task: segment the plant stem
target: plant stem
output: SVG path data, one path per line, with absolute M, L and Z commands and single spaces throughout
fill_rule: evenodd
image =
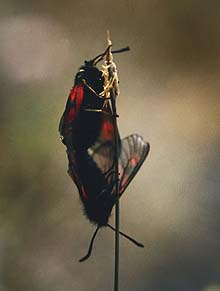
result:
M 115 83 L 110 90 L 110 97 L 112 109 L 112 120 L 114 131 L 114 154 L 115 176 L 115 194 L 116 198 L 115 209 L 115 264 L 114 285 L 114 291 L 119 291 L 119 178 L 118 159 L 119 139 L 117 123 L 116 99 L 116 97 L 118 93 L 118 81 L 115 79 Z M 117 78 L 117 72 L 113 71 L 113 59 L 111 51 L 111 46 L 112 44 L 110 38 L 109 31 L 107 31 L 107 47 L 109 48 L 106 55 L 106 62 L 108 66 L 109 64 L 108 72 L 108 76 L 109 82 L 112 78 Z M 115 69 L 116 71 L 116 66 Z
M 118 88 L 117 79 L 116 82 L 112 87 L 110 90 L 110 97 L 112 109 L 112 120 L 114 132 L 114 155 L 115 177 L 115 193 L 116 197 L 115 212 L 115 260 L 114 281 L 114 291 L 119 291 L 119 165 L 118 161 L 119 143 L 119 138 L 117 126 L 117 118 L 116 101 L 116 97 L 118 93 Z M 107 31 L 107 47 L 109 48 L 106 55 L 106 61 L 109 66 L 108 71 L 108 77 L 109 81 L 113 78 L 117 77 L 117 72 L 113 71 L 113 67 L 111 66 L 113 63 L 113 57 L 111 51 L 111 46 L 112 44 L 110 38 L 109 31 Z
M 114 286 L 114 291 L 118 291 L 119 289 L 119 220 L 119 212 L 120 208 L 119 201 L 119 180 L 118 155 L 118 139 L 117 122 L 115 100 L 114 100 L 112 106 L 113 104 L 113 110 L 114 114 L 113 118 L 114 134 L 114 153 L 115 173 L 115 192 L 116 197 L 115 212 L 115 230 L 116 228 L 115 235 L 115 267 Z M 116 97 L 114 95 L 112 99 Z

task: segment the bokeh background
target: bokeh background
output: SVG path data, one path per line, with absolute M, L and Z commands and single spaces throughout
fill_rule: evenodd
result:
M 145 244 L 145 249 L 138 249 L 122 238 L 120 242 L 120 290 L 157 291 L 220 291 L 220 178 L 220 114 L 219 110 L 220 72 L 220 1 L 191 0 L 179 1 L 172 0 L 164 1 L 160 0 L 64 1 L 49 0 L 25 1 L 1 0 L 0 5 L 0 127 L 1 131 L 0 148 L 1 152 L 0 213 L 0 291 L 7 291 L 68 291 L 108 291 L 113 290 L 114 236 L 110 230 L 104 229 L 98 234 L 91 259 L 84 263 L 78 263 L 78 259 L 85 253 L 94 228 L 84 217 L 76 188 L 66 173 L 67 165 L 65 150 L 59 139 L 58 124 L 76 72 L 85 59 L 92 58 L 105 49 L 106 29 L 110 30 L 115 49 L 130 45 L 131 52 L 115 56 L 119 72 L 121 93 L 118 99 L 119 125 L 122 136 L 137 132 L 143 135 L 151 145 L 149 157 L 121 200 L 121 229 L 132 235 Z M 114 213 L 111 220 L 114 224 Z

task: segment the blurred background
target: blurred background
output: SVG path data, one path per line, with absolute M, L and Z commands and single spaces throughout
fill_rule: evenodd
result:
M 66 173 L 67 163 L 65 148 L 59 140 L 58 125 L 69 91 L 72 87 L 75 74 L 84 61 L 92 58 L 106 48 L 106 29 L 110 30 L 113 43 L 115 49 L 129 45 L 132 51 L 115 56 L 119 72 L 121 93 L 118 99 L 119 124 L 122 137 L 135 132 L 142 134 L 151 145 L 149 157 L 121 200 L 121 230 L 130 234 L 145 244 L 145 249 L 138 249 L 122 238 L 120 242 L 120 290 L 133 291 L 220 291 L 220 197 L 219 193 L 220 185 L 219 173 L 220 169 L 220 97 L 220 1 L 191 0 L 181 1 L 143 0 L 81 1 L 57 0 L 19 1 L 0 1 L 0 128 L 1 132 L 0 147 L 1 152 L 0 219 L 0 291 L 44 291 L 51 290 L 108 291 L 113 290 L 114 234 L 108 229 L 101 230 L 96 240 L 92 257 L 85 263 L 78 263 L 78 259 L 85 254 L 94 228 L 84 216 L 76 187 Z M 110 220 L 114 224 L 114 212 Z

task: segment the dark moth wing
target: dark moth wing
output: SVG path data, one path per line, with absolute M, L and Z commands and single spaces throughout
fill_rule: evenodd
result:
M 103 88 L 103 80 L 100 81 L 101 72 L 96 68 L 90 68 L 91 72 L 84 71 L 80 71 L 75 84 L 69 95 L 64 113 L 61 119 L 59 128 L 63 143 L 66 145 L 69 164 L 68 169 L 69 174 L 77 186 L 84 207 L 85 213 L 90 221 L 100 226 L 107 225 L 112 208 L 116 202 L 115 187 L 114 146 L 114 139 L 113 118 L 110 104 L 108 100 L 99 96 L 87 85 L 83 81 L 84 76 L 89 85 L 93 84 L 98 92 Z M 121 196 L 137 172 L 144 161 L 149 151 L 149 144 L 144 142 L 143 138 L 137 134 L 131 135 L 121 140 L 117 129 L 119 149 L 118 147 L 119 167 L 119 187 Z

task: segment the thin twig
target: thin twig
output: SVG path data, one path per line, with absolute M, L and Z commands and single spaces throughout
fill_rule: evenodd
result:
M 115 260 L 114 281 L 114 291 L 119 291 L 119 209 L 120 211 L 119 202 L 119 176 L 118 155 L 119 142 L 118 139 L 117 121 L 116 100 L 116 96 L 117 92 L 114 91 L 118 89 L 113 86 L 110 90 L 110 98 L 113 112 L 112 117 L 114 132 L 114 154 L 115 176 L 115 192 L 116 197 L 115 212 Z M 107 39 L 109 50 L 107 54 L 106 60 L 107 64 L 108 65 L 112 64 L 111 43 L 112 44 L 110 40 L 109 32 L 107 32 Z M 113 72 L 111 66 L 109 66 L 108 73 L 109 81 L 113 76 Z

